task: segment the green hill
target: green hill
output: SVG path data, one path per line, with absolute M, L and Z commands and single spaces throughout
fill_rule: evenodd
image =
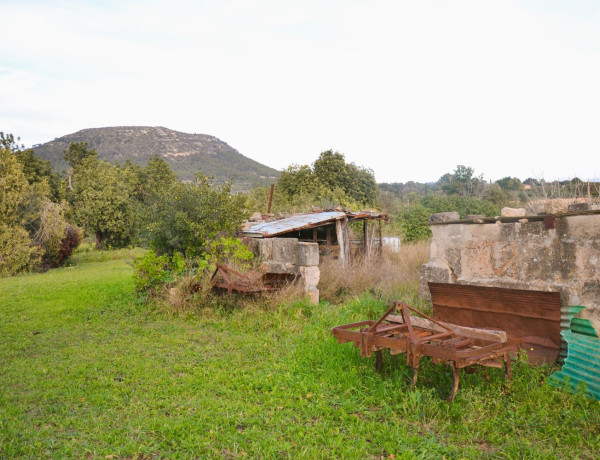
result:
M 67 149 L 71 142 L 88 142 L 88 148 L 95 149 L 101 158 L 115 164 L 122 164 L 128 159 L 137 164 L 145 165 L 152 156 L 156 155 L 164 159 L 178 175 L 181 180 L 192 180 L 197 171 L 209 176 L 214 176 L 216 184 L 232 179 L 235 190 L 247 190 L 256 185 L 266 185 L 273 182 L 279 175 L 278 171 L 244 156 L 226 143 L 213 136 L 201 134 L 192 134 L 180 132 L 161 127 L 132 127 L 111 127 L 86 129 L 56 139 L 47 143 L 34 146 L 35 153 L 45 160 L 49 160 L 57 171 L 65 171 L 69 165 L 63 160 L 63 151 Z

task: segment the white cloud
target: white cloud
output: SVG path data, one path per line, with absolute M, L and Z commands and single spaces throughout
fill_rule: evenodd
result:
M 314 161 L 321 150 L 333 148 L 344 152 L 349 160 L 374 169 L 379 181 L 433 181 L 459 164 L 472 166 L 490 180 L 513 174 L 523 179 L 541 171 L 549 179 L 577 174 L 583 178 L 600 176 L 594 160 L 600 146 L 597 130 L 600 120 L 600 58 L 600 14 L 588 6 L 574 3 L 567 13 L 538 4 L 516 2 L 438 1 L 331 1 L 287 2 L 263 0 L 259 1 L 150 2 L 114 2 L 107 7 L 97 3 L 63 2 L 10 2 L 0 5 L 0 15 L 8 17 L 0 46 L 0 128 L 21 136 L 26 143 L 43 142 L 82 128 L 117 125 L 161 125 L 184 131 L 215 134 L 247 156 L 277 168 Z

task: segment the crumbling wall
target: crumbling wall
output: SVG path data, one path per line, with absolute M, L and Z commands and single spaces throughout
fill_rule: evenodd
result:
M 600 271 L 600 213 L 556 216 L 550 226 L 542 220 L 532 221 L 526 218 L 511 222 L 481 223 L 444 223 L 431 225 L 433 236 L 430 248 L 430 260 L 421 269 L 421 297 L 430 298 L 427 282 L 468 284 L 482 286 L 560 292 L 562 305 L 581 305 L 587 307 L 581 315 L 590 319 L 596 328 L 600 330 Z
M 320 279 L 318 243 L 299 242 L 297 238 L 251 238 L 248 244 L 249 248 L 260 258 L 265 267 L 267 273 L 294 275 L 303 290 L 315 305 L 319 300 L 318 284 Z

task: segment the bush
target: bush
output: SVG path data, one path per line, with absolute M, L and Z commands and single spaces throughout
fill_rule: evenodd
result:
M 9 226 L 4 224 L 0 224 L 0 276 L 9 276 L 34 269 L 40 262 L 43 250 L 32 242 L 27 231 L 19 226 Z
M 71 255 L 79 245 L 83 239 L 83 232 L 80 228 L 75 226 L 69 223 L 65 231 L 65 235 L 62 241 L 61 240 L 61 244 L 56 261 L 58 265 L 64 263 Z
M 421 199 L 421 204 L 433 213 L 453 211 L 457 211 L 462 219 L 469 214 L 482 214 L 488 216 L 495 216 L 500 214 L 500 209 L 499 205 L 487 200 L 469 196 L 441 196 L 429 194 Z
M 134 261 L 134 282 L 136 291 L 144 296 L 151 296 L 156 294 L 157 288 L 162 287 L 174 279 L 174 275 L 183 271 L 184 266 L 182 255 L 176 252 L 172 258 L 166 254 L 159 256 L 152 249 L 141 256 L 137 257 Z
M 231 195 L 229 183 L 219 187 L 213 186 L 208 178 L 200 176 L 195 184 L 177 182 L 167 189 L 148 206 L 144 232 L 149 245 L 156 253 L 172 255 L 180 251 L 188 260 L 202 257 L 209 252 L 211 243 L 221 235 L 234 233 L 240 226 L 247 214 L 245 207 L 245 197 L 241 195 Z
M 58 266 L 66 260 L 76 248 L 82 240 L 82 231 L 78 228 L 68 223 L 64 216 L 68 206 L 66 202 L 60 203 L 55 203 L 48 201 L 43 205 L 40 215 L 40 224 L 34 238 L 36 244 L 43 248 L 44 252 L 42 258 L 42 268 L 53 268 Z
M 432 234 L 428 224 L 429 217 L 432 213 L 431 210 L 426 208 L 420 204 L 416 204 L 400 211 L 395 218 L 402 234 L 402 238 L 403 242 L 408 243 L 416 241 L 429 239 Z

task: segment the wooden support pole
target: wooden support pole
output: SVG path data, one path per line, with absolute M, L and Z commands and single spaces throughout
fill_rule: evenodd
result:
M 348 226 L 348 219 L 344 218 L 336 221 L 336 234 L 339 247 L 339 259 L 340 265 L 345 266 L 349 263 L 350 259 L 350 246 Z
M 368 221 L 364 219 L 363 224 L 363 246 L 364 256 L 368 258 L 370 255 L 370 248 L 368 234 Z
M 270 188 L 270 192 L 268 206 L 267 214 L 269 214 L 271 213 L 272 203 L 274 191 L 274 184 L 271 184 Z

